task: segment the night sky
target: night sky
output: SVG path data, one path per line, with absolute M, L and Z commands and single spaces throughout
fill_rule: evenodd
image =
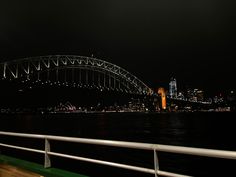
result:
M 106 0 L 86 1 L 78 0 L 74 1 L 66 0 L 30 1 L 19 0 L 21 1 L 0 0 L 0 57 L 1 61 L 16 59 L 25 57 L 58 54 L 93 56 L 116 64 L 126 69 L 141 79 L 151 87 L 155 88 L 161 86 L 167 87 L 171 76 L 176 77 L 179 87 L 189 86 L 195 88 L 201 88 L 207 91 L 214 92 L 222 91 L 228 89 L 235 89 L 235 74 L 236 74 L 234 62 L 236 49 L 235 42 L 236 37 L 235 23 L 236 12 L 233 4 L 233 0 Z

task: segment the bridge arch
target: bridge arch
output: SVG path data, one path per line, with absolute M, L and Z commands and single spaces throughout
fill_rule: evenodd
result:
M 50 55 L 46 56 L 32 57 L 27 58 L 4 62 L 0 64 L 0 68 L 1 78 L 4 80 L 19 80 L 22 82 L 26 82 L 32 80 L 35 82 L 43 84 L 43 83 L 56 84 L 60 85 L 60 84 L 83 87 L 88 87 L 101 89 L 114 90 L 136 94 L 141 94 L 148 95 L 153 93 L 151 89 L 148 86 L 135 76 L 124 69 L 116 65 L 106 61 L 100 59 L 89 57 L 84 56 L 64 55 Z

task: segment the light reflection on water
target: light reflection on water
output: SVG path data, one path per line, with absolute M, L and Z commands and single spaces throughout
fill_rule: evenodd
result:
M 106 139 L 141 142 L 178 145 L 192 146 L 205 147 L 236 150 L 236 143 L 231 138 L 236 134 L 236 130 L 234 126 L 235 115 L 234 111 L 230 113 L 226 112 L 224 113 L 169 113 L 163 114 L 153 113 L 149 114 L 137 113 L 118 113 L 84 114 L 60 114 L 38 115 L 2 115 L 1 120 L 0 129 L 3 130 L 17 132 L 22 132 L 46 134 L 81 137 L 91 138 Z
M 5 115 L 1 116 L 0 131 L 6 131 L 32 133 L 58 135 L 91 138 L 140 142 L 188 146 L 206 148 L 236 150 L 236 143 L 234 139 L 236 132 L 234 121 L 235 121 L 235 113 L 231 112 L 232 113 L 173 113 L 159 114 L 153 113 L 149 114 L 137 113 L 128 113 L 74 114 L 62 114 L 40 115 Z M 179 158 L 179 156 L 169 156 L 170 155 L 160 155 L 161 159 L 161 166 L 170 170 L 173 171 L 180 169 L 185 172 L 187 171 L 194 172 L 196 163 L 191 160 L 183 158 Z M 135 154 L 132 156 L 131 160 L 137 160 L 139 164 L 144 162 L 140 161 L 140 157 Z M 208 171 L 204 172 L 196 170 L 196 173 L 203 174 L 208 174 Z M 143 154 L 142 158 L 148 162 L 151 159 L 146 159 Z M 214 162 L 210 161 L 206 161 L 206 165 Z M 221 165 L 217 165 L 224 171 Z M 200 162 L 203 167 L 204 169 L 204 163 Z M 106 152 L 107 148 L 102 150 Z M 179 164 L 178 168 L 175 167 Z

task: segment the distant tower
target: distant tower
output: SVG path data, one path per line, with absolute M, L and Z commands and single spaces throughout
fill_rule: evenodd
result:
M 176 79 L 172 77 L 169 84 L 169 96 L 172 98 L 177 98 L 177 84 Z

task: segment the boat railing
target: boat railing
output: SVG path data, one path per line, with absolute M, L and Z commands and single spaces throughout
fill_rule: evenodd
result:
M 44 146 L 46 147 L 43 149 L 37 149 L 19 146 L 9 144 L 1 143 L 0 141 L 0 146 L 10 148 L 16 149 L 38 153 L 44 154 L 44 167 L 47 168 L 51 167 L 51 161 L 50 156 L 54 156 L 71 159 L 93 163 L 115 167 L 147 173 L 155 175 L 155 177 L 160 176 L 179 177 L 183 177 L 188 175 L 184 175 L 166 171 L 162 171 L 159 166 L 158 156 L 158 152 L 165 152 L 170 153 L 191 155 L 227 159 L 236 159 L 236 151 L 217 150 L 213 149 L 198 148 L 178 146 L 168 145 L 155 144 L 143 143 L 132 142 L 120 141 L 107 140 L 97 139 L 79 138 L 75 137 L 55 136 L 49 135 L 31 134 L 10 132 L 6 132 L 0 131 L 0 135 L 5 136 L 10 136 L 28 138 L 39 139 L 43 139 L 45 143 Z M 125 164 L 106 161 L 78 156 L 61 153 L 55 152 L 51 149 L 50 145 L 50 141 L 72 142 L 74 143 L 89 144 L 105 146 L 117 147 L 122 148 L 137 149 L 151 151 L 153 152 L 153 159 L 154 165 L 153 169 Z

